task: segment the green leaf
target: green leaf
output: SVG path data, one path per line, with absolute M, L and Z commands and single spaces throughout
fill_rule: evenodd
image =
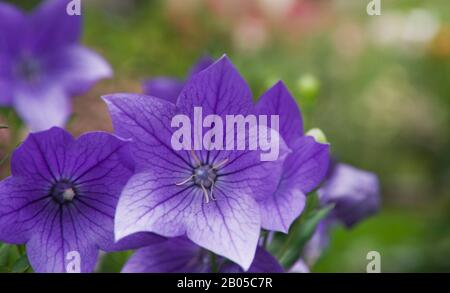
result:
M 297 224 L 294 227 L 286 242 L 286 249 L 284 249 L 280 259 L 281 264 L 286 268 L 289 268 L 299 259 L 302 252 L 303 248 L 313 235 L 319 223 L 323 219 L 327 216 L 334 206 L 330 205 L 325 207 L 317 209 L 309 213 L 304 217 L 303 216 Z
M 23 273 L 27 271 L 30 267 L 29 261 L 28 260 L 27 255 L 22 255 L 14 264 L 12 268 L 11 272 L 16 273 Z
M 131 255 L 132 255 L 133 251 L 124 251 L 122 252 L 116 252 L 104 254 L 100 259 L 100 263 L 99 267 L 98 272 L 103 273 L 119 273 L 126 262 Z

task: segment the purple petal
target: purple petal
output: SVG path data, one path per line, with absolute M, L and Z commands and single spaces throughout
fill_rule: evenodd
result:
M 31 264 L 36 272 L 65 272 L 71 261 L 70 253 L 76 253 L 80 258 L 81 272 L 92 272 L 96 261 L 98 248 L 108 250 L 117 248 L 114 242 L 113 217 L 120 192 L 131 174 L 131 170 L 123 162 L 123 152 L 127 151 L 128 142 L 106 133 L 97 132 L 85 134 L 75 141 L 67 132 L 59 128 L 53 128 L 47 131 L 31 134 L 14 153 L 12 159 L 12 177 L 0 182 L 0 240 L 16 243 L 26 242 L 28 255 Z M 73 184 L 74 196 L 69 202 L 59 203 L 52 195 L 55 183 L 64 181 Z M 134 246 L 142 238 L 131 239 Z
M 258 246 L 255 256 L 254 260 L 250 267 L 246 272 L 249 273 L 283 273 L 284 271 L 282 267 L 274 257 L 264 249 Z M 223 266 L 220 271 L 222 273 L 243 273 L 244 271 L 240 267 L 235 264 L 228 263 Z
M 379 184 L 377 176 L 373 173 L 358 169 L 345 164 L 337 164 L 333 170 L 330 179 L 328 179 L 324 187 L 319 190 L 318 194 L 322 203 L 326 204 L 331 203 L 335 204 L 332 215 L 342 222 L 348 227 L 350 227 L 367 217 L 377 212 L 380 205 Z
M 67 14 L 67 6 L 70 2 L 70 0 L 47 0 L 33 12 L 29 21 L 29 40 L 28 47 L 36 54 L 50 54 L 65 46 L 72 45 L 79 41 L 82 31 L 82 17 L 75 15 L 71 16 Z
M 128 94 L 116 94 L 103 97 L 107 104 L 112 118 L 115 131 L 120 137 L 132 139 L 131 150 L 136 162 L 136 172 L 151 168 L 162 173 L 166 173 L 179 182 L 188 177 L 191 171 L 191 165 L 188 156 L 183 156 L 178 152 L 173 149 L 170 141 L 172 136 L 171 119 L 177 112 L 175 105 L 164 100 L 148 96 Z
M 289 271 L 289 273 L 308 273 L 310 272 L 309 268 L 305 262 L 301 259 L 299 259 L 292 267 Z
M 201 254 L 202 252 L 201 248 L 184 238 L 180 237 L 179 238 L 163 239 L 158 242 L 156 241 L 150 246 L 137 250 L 124 266 L 122 270 L 123 273 L 194 273 L 207 272 L 210 270 L 209 263 L 202 261 L 203 258 Z M 205 251 L 205 256 L 207 256 L 207 252 Z
M 179 95 L 181 92 L 185 84 L 182 80 L 170 77 L 157 77 L 144 81 L 143 85 L 143 93 L 146 95 L 152 96 L 164 99 L 171 102 L 175 104 Z M 189 78 L 193 75 L 205 69 L 214 63 L 214 61 L 212 58 L 205 56 L 200 59 L 193 67 L 190 72 Z
M 280 81 L 261 96 L 261 97 L 256 106 L 259 113 L 266 115 L 279 115 L 280 122 L 280 132 L 283 138 L 289 147 L 295 144 L 295 141 L 299 139 L 303 134 L 303 125 L 301 113 L 294 99 L 282 81 Z
M 64 86 L 65 90 L 72 95 L 79 95 L 85 92 L 100 79 L 107 78 L 112 76 L 112 70 L 108 63 L 99 55 L 92 51 L 77 45 L 70 46 L 52 55 L 47 57 L 47 64 L 46 73 L 56 82 Z
M 0 106 L 9 106 L 13 100 L 12 69 L 12 64 L 15 59 L 20 47 L 22 32 L 25 21 L 24 14 L 13 6 L 6 3 L 0 3 Z
M 9 177 L 0 182 L 0 241 L 18 244 L 25 243 L 31 236 L 34 228 L 42 222 L 50 205 L 52 200 L 48 195 L 48 190 L 51 184 L 46 184 L 35 180 L 22 178 Z
M 145 95 L 157 97 L 169 101 L 174 104 L 175 104 L 180 93 L 184 85 L 184 82 L 178 79 L 167 77 L 159 77 L 153 78 L 148 80 L 143 83 L 143 91 Z
M 310 239 L 306 244 L 303 250 L 303 256 L 305 260 L 306 260 L 308 264 L 313 265 L 319 258 L 322 254 L 325 248 L 328 246 L 330 238 L 330 228 L 332 224 L 332 220 L 328 217 L 321 221 L 318 225 L 313 235 Z
M 306 200 L 306 194 L 316 187 L 326 175 L 329 160 L 328 149 L 328 145 L 318 143 L 311 137 L 303 137 L 293 144 L 294 150 L 288 156 L 284 162 L 282 174 L 276 191 L 266 198 L 259 201 L 261 211 L 262 227 L 268 230 L 278 231 L 288 233 L 290 225 L 302 213 Z
M 224 190 L 217 188 L 217 200 L 205 204 L 202 191 L 196 186 L 176 186 L 172 178 L 153 173 L 141 173 L 133 176 L 123 191 L 117 209 L 115 230 L 117 239 L 134 233 L 143 231 L 154 232 L 166 237 L 172 237 L 185 235 L 194 242 L 203 247 L 228 258 L 247 268 L 251 264 L 259 235 L 259 215 L 258 206 L 251 196 L 247 195 L 244 190 L 239 194 L 232 190 Z
M 71 106 L 70 99 L 66 94 L 61 87 L 48 84 L 38 87 L 21 87 L 15 90 L 14 97 L 14 106 L 19 115 L 33 131 L 45 130 L 55 126 L 64 126 L 69 118 L 71 111 Z
M 0 76 L 0 107 L 3 106 L 8 106 L 12 103 L 13 97 L 13 92 L 11 84 L 11 81 L 4 79 L 3 80 Z
M 306 195 L 297 187 L 296 187 L 288 181 L 282 181 L 278 189 L 271 195 L 264 200 L 259 202 L 260 206 L 262 227 L 267 230 L 288 233 L 290 225 L 300 215 L 304 208 L 306 200 Z
M 74 219 L 84 227 L 83 232 L 91 241 L 97 244 L 100 249 L 107 250 L 114 250 L 114 242 L 113 220 L 119 196 L 122 189 L 131 175 L 131 170 L 123 164 L 122 153 L 128 152 L 128 143 L 109 134 L 100 132 L 93 132 L 82 135 L 70 147 L 67 151 L 67 156 L 61 178 L 69 178 L 77 187 L 77 194 L 74 204 Z
M 296 141 L 292 148 L 293 152 L 289 154 L 284 163 L 283 170 L 282 180 L 292 181 L 290 184 L 298 187 L 305 194 L 311 191 L 319 185 L 326 175 L 327 173 L 329 162 L 329 145 L 316 142 L 311 136 L 305 136 Z
M 0 6 L 0 60 L 3 58 L 11 58 L 11 56 L 16 54 L 21 43 L 25 21 L 25 16 L 20 10 L 13 6 L 9 4 L 1 2 Z
M 210 66 L 215 63 L 214 59 L 209 56 L 202 56 L 197 62 L 191 69 L 188 76 L 189 76 L 189 78 L 198 73 L 204 70 Z
M 111 247 L 110 251 L 119 251 L 135 249 L 139 248 L 144 247 L 158 243 L 159 243 L 167 238 L 151 233 L 144 232 L 140 233 L 136 233 L 126 237 L 117 242 Z
M 66 156 L 66 149 L 70 144 L 74 142 L 74 138 L 66 131 L 60 128 L 53 127 L 47 131 L 35 133 L 31 133 L 27 138 L 13 153 L 11 163 L 11 172 L 12 176 L 21 178 L 38 183 L 42 182 L 47 183 L 56 181 L 62 174 L 61 166 L 65 164 Z
M 58 273 L 69 272 L 73 254 L 76 254 L 75 258 L 80 260 L 79 267 L 81 272 L 92 272 L 94 268 L 97 258 L 98 250 L 89 233 L 84 233 L 87 228 L 83 225 L 87 223 L 74 219 L 77 212 L 72 206 L 65 208 L 58 205 L 51 205 L 46 212 L 47 216 L 45 220 L 32 230 L 35 232 L 27 243 L 27 255 L 31 265 L 36 272 L 51 272 Z
M 246 115 L 253 110 L 252 94 L 247 84 L 228 58 L 225 55 L 212 65 L 192 77 L 183 89 L 177 102 L 177 106 L 194 121 L 194 107 L 202 107 L 204 116 L 214 114 L 222 116 L 236 114 Z

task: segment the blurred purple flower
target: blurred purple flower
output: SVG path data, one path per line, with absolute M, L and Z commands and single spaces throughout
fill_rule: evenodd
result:
M 147 95 L 165 99 L 173 103 L 176 103 L 177 99 L 187 81 L 180 80 L 172 77 L 156 77 L 151 79 L 144 81 L 143 85 L 143 90 L 145 95 Z M 188 76 L 188 80 L 195 74 L 200 72 L 208 67 L 214 63 L 214 60 L 208 56 L 204 56 L 192 67 L 190 71 Z
M 294 99 L 284 84 L 280 81 L 265 93 L 258 102 L 257 107 L 259 114 L 272 115 L 279 115 L 280 119 L 280 133 L 282 137 L 292 151 L 285 160 L 281 176 L 275 192 L 265 199 L 264 203 L 261 206 L 261 211 L 262 227 L 268 230 L 273 230 L 287 233 L 291 224 L 302 213 L 306 200 L 306 194 L 316 188 L 324 178 L 327 172 L 329 159 L 329 145 L 316 142 L 313 137 L 304 135 L 302 117 L 299 109 Z
M 69 16 L 66 11 L 66 6 L 70 0 L 47 0 L 32 13 L 28 15 L 11 5 L 4 3 L 0 3 L 0 106 L 12 106 L 31 129 L 35 131 L 47 129 L 53 126 L 63 126 L 66 122 L 71 113 L 71 96 L 82 94 L 100 79 L 112 76 L 111 67 L 98 55 L 79 44 L 82 31 L 82 21 L 81 16 Z
M 322 205 L 335 204 L 330 216 L 341 222 L 347 227 L 351 227 L 367 217 L 374 214 L 378 211 L 380 204 L 379 184 L 378 177 L 373 173 L 367 171 L 361 170 L 346 164 L 338 163 L 333 167 L 327 180 L 323 187 L 318 190 L 319 199 Z
M 11 162 L 11 176 L 0 182 L 0 241 L 17 244 L 26 243 L 28 259 L 36 272 L 66 272 L 67 254 L 72 251 L 79 252 L 81 261 L 81 272 L 89 272 L 93 270 L 99 249 L 108 251 L 128 248 L 127 240 L 118 244 L 114 244 L 113 219 L 118 198 L 122 189 L 132 172 L 123 161 L 129 143 L 109 134 L 100 132 L 87 133 L 76 140 L 67 132 L 60 128 L 52 128 L 46 131 L 30 134 L 23 144 L 14 152 Z M 140 236 L 136 235 L 132 240 L 139 241 Z
M 211 253 L 195 244 L 183 237 L 178 237 L 167 239 L 161 239 L 154 241 L 151 245 L 137 250 L 124 266 L 122 270 L 123 273 L 207 273 L 212 272 L 212 262 Z M 247 272 L 250 273 L 282 273 L 283 269 L 274 257 L 261 247 L 258 247 L 253 262 Z M 221 257 L 217 257 L 215 261 L 219 273 L 242 273 L 243 271 L 239 266 Z
M 171 145 L 171 139 L 174 129 L 170 127 L 172 117 L 177 114 L 184 114 L 194 122 L 194 107 L 201 106 L 204 115 L 217 114 L 224 120 L 226 115 L 245 115 L 255 113 L 251 92 L 248 86 L 227 57 L 223 57 L 206 69 L 192 76 L 174 104 L 164 99 L 128 94 L 118 94 L 105 97 L 113 122 L 116 133 L 122 137 L 134 139 L 130 146 L 136 162 L 136 172 L 125 187 L 118 204 L 115 226 L 116 240 L 137 232 L 153 232 L 166 237 L 175 237 L 185 235 L 196 244 L 233 261 L 246 270 L 250 267 L 255 254 L 261 226 L 260 208 L 259 204 L 276 189 L 279 179 L 284 158 L 288 149 L 280 140 L 280 160 L 267 162 L 261 161 L 259 151 L 204 150 L 193 152 L 183 150 L 175 151 Z

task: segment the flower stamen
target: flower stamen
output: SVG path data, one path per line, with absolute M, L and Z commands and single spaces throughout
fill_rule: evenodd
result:
M 216 165 L 215 164 L 212 168 L 215 170 L 218 170 L 220 168 L 225 164 L 228 162 L 228 158 L 225 158 L 224 160 L 220 162 Z
M 186 179 L 181 182 L 175 184 L 178 186 L 181 186 L 185 184 L 195 177 L 195 174 L 192 175 Z

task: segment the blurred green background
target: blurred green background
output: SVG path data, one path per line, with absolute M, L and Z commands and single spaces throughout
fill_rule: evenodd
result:
M 143 79 L 158 75 L 184 77 L 193 63 L 205 53 L 217 58 L 226 52 L 250 84 L 256 98 L 279 78 L 284 80 L 296 98 L 303 112 L 306 128 L 321 127 L 331 144 L 333 155 L 342 161 L 377 173 L 381 177 L 383 206 L 380 213 L 349 231 L 342 228 L 333 230 L 330 246 L 312 268 L 313 272 L 365 272 L 367 251 L 374 250 L 381 252 L 381 270 L 385 272 L 407 272 L 450 271 L 450 152 L 450 17 L 448 0 L 421 1 L 417 0 L 381 0 L 381 16 L 370 16 L 365 12 L 369 0 L 180 0 L 176 1 L 91 0 L 82 2 L 85 19 L 84 43 L 101 53 L 112 65 L 115 71 L 114 79 L 101 82 L 86 95 L 75 99 L 75 113 L 69 128 L 75 134 L 88 130 L 111 129 L 110 120 L 99 95 L 115 92 L 141 92 L 140 83 Z M 117 271 L 127 254 L 113 254 L 101 264 L 101 271 Z M 8 1 L 30 9 L 40 1 L 30 0 Z

